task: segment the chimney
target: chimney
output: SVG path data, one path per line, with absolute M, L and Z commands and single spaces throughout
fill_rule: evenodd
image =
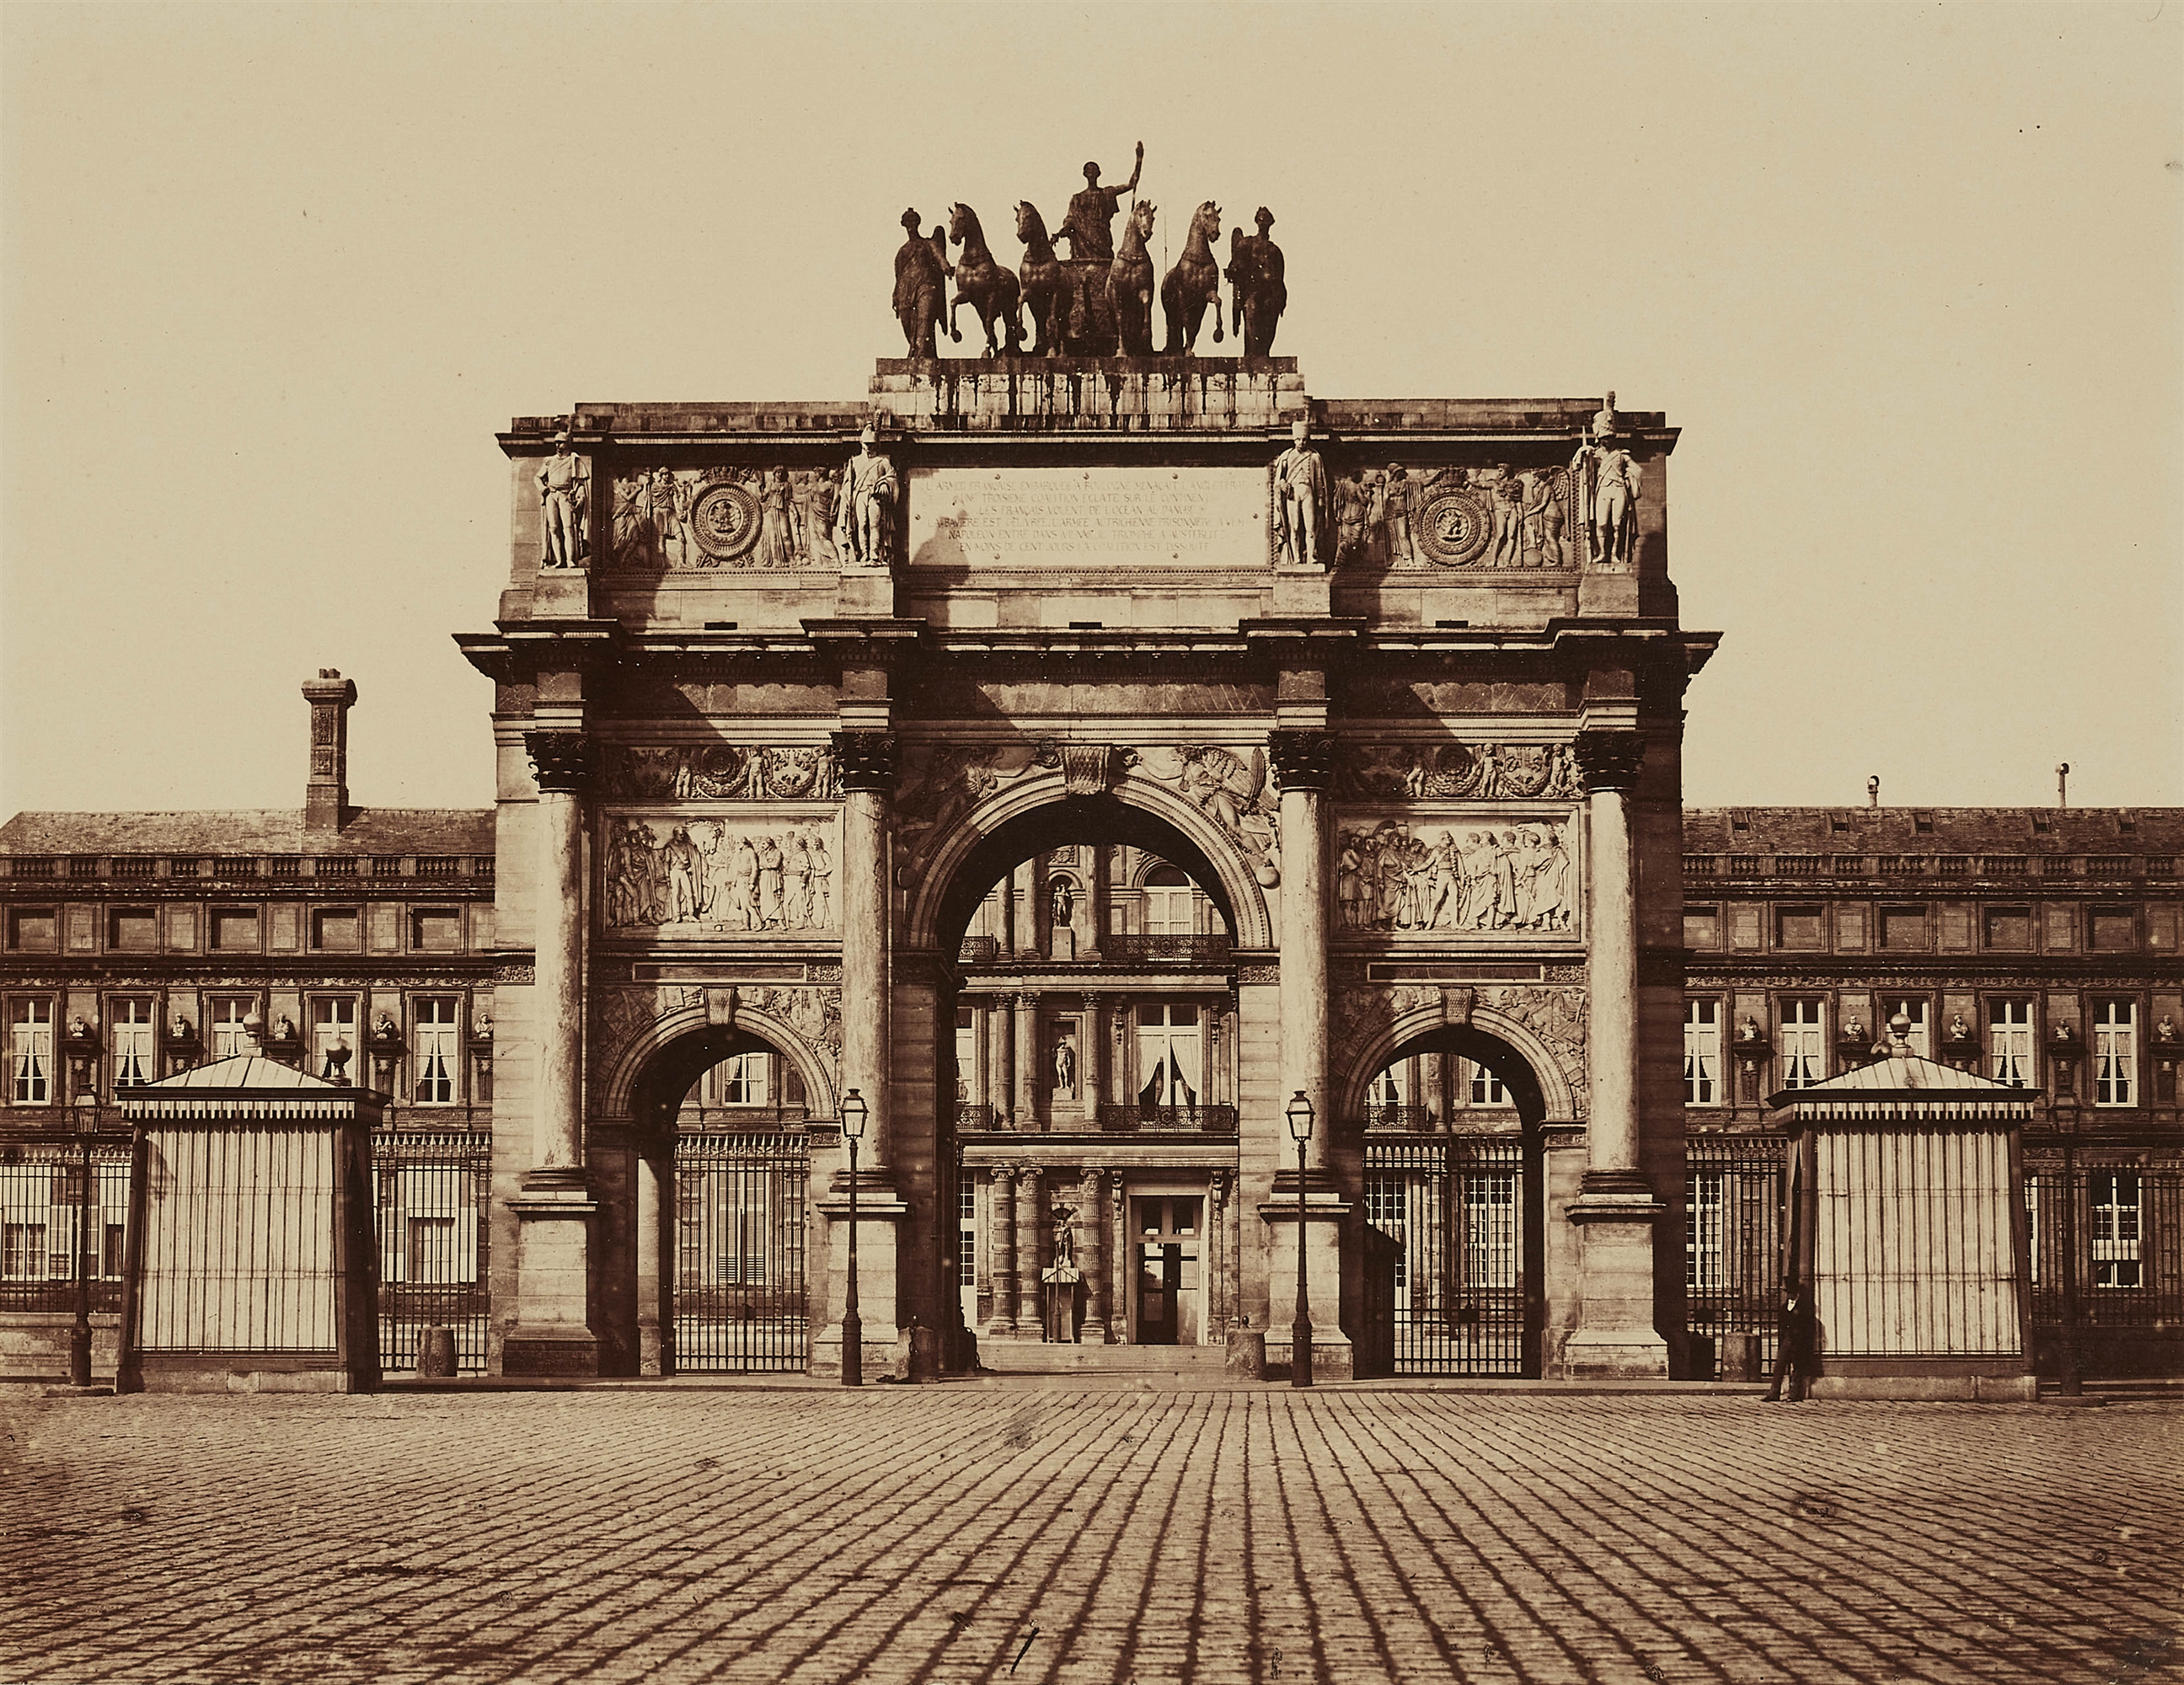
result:
M 316 680 L 305 681 L 301 690 L 311 709 L 310 748 L 304 826 L 307 834 L 337 833 L 350 815 L 346 777 L 347 762 L 346 717 L 358 694 L 354 682 L 343 680 L 337 669 L 321 669 Z

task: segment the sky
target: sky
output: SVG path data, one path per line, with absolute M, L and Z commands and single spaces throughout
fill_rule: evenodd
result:
M 1696 804 L 1859 804 L 1874 774 L 1886 803 L 1934 806 L 2050 803 L 2064 759 L 2074 805 L 2184 804 L 2184 7 L 2115 5 L 1452 7 L 8 6 L 0 10 L 0 811 L 297 806 L 303 798 L 306 676 L 330 666 L 356 680 L 349 786 L 367 805 L 480 806 L 491 801 L 490 687 L 460 659 L 450 634 L 489 629 L 506 560 L 507 470 L 493 435 L 510 420 L 601 401 L 854 398 L 901 339 L 888 307 L 900 210 L 971 203 L 1011 262 L 1008 208 L 1027 197 L 1056 224 L 1088 158 L 1123 180 L 1138 140 L 1162 237 L 1206 198 L 1233 225 L 1271 207 L 1291 292 L 1279 342 L 1318 398 L 1596 396 L 1677 425 L 1669 554 L 1686 625 L 1724 635 L 1687 698 L 1686 799 Z

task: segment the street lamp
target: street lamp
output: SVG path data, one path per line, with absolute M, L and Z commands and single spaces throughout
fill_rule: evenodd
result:
M 1299 1089 L 1285 1109 L 1285 1117 L 1297 1151 L 1298 1171 L 1297 1285 L 1292 1335 L 1291 1382 L 1294 1388 L 1312 1386 L 1312 1328 L 1307 1309 L 1306 1175 L 1306 1151 L 1314 1121 L 1314 1108 L 1304 1092 Z
M 842 1385 L 861 1387 L 861 1322 L 859 1312 L 857 1253 L 857 1150 L 870 1112 L 858 1089 L 852 1088 L 844 1096 L 838 1109 L 843 1134 L 848 1148 L 850 1165 L 848 1271 L 842 1321 Z

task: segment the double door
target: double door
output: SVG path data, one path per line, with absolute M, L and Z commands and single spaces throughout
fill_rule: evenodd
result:
M 1202 1198 L 1197 1196 L 1134 1196 L 1134 1293 L 1136 1344 L 1200 1344 L 1203 1328 Z

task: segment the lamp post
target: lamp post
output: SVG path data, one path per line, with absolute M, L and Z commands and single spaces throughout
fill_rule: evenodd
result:
M 1293 1387 L 1310 1387 L 1312 1384 L 1312 1328 L 1308 1313 L 1306 1258 L 1306 1152 L 1314 1119 L 1314 1108 L 1304 1092 L 1299 1089 L 1285 1109 L 1285 1117 L 1297 1151 L 1298 1178 L 1297 1280 L 1295 1315 L 1292 1326 L 1291 1382 Z
M 868 1116 L 868 1107 L 857 1089 L 852 1087 L 844 1096 L 839 1106 L 840 1122 L 850 1156 L 848 1271 L 842 1321 L 842 1385 L 861 1387 L 861 1323 L 859 1310 L 857 1251 L 857 1150 Z

